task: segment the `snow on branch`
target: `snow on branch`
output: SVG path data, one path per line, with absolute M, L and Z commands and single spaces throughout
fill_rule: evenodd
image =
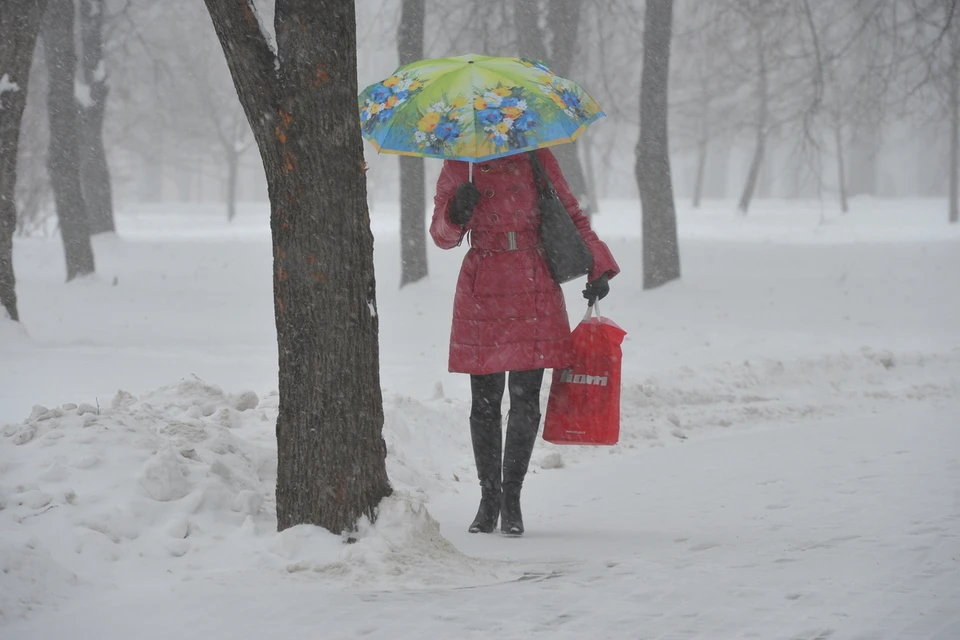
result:
M 20 90 L 19 85 L 11 80 L 10 79 L 8 74 L 4 73 L 0 78 L 0 95 L 7 92 L 15 92 Z M 0 108 L 2 108 L 1 104 Z

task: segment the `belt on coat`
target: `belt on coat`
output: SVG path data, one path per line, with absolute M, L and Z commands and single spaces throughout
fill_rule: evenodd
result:
M 470 244 L 473 248 L 484 251 L 508 251 L 529 249 L 540 246 L 540 239 L 538 230 L 498 232 L 474 231 L 470 235 Z

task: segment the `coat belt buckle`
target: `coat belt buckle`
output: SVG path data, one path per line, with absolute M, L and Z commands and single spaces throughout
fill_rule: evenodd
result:
M 517 250 L 518 248 L 517 240 L 515 231 L 507 231 L 508 243 L 508 250 Z

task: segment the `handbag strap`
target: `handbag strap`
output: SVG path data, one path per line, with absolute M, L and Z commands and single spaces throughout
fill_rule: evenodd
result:
M 534 178 L 539 198 L 543 198 L 556 196 L 557 194 L 543 165 L 540 161 L 535 151 L 527 152 L 532 169 Z
M 588 322 L 595 313 L 598 319 L 603 319 L 599 309 L 599 301 L 595 301 L 592 305 L 588 304 L 587 310 L 581 322 Z

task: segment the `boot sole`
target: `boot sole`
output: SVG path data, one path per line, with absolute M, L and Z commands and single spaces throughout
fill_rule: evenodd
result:
M 468 533 L 492 533 L 497 529 L 495 524 L 489 528 L 485 527 L 478 527 L 472 526 L 468 528 Z
M 473 524 L 468 528 L 468 532 L 473 534 L 476 533 L 492 533 L 496 530 L 499 520 L 499 516 L 489 527 L 485 526 L 481 526 Z

